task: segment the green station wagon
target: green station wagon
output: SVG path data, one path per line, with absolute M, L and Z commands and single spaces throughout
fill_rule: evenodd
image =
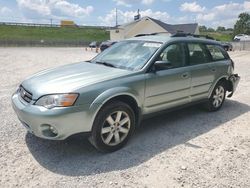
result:
M 216 41 L 192 36 L 179 35 L 167 36 L 156 34 L 136 37 L 119 42 L 102 52 L 90 61 L 82 62 L 42 71 L 24 80 L 12 97 L 13 107 L 19 119 L 29 132 L 39 137 L 54 140 L 61 140 L 78 133 L 87 133 L 92 144 L 99 150 L 107 152 L 118 150 L 125 145 L 137 126 L 140 124 L 140 120 L 147 115 L 196 103 L 203 103 L 209 111 L 215 111 L 221 108 L 226 96 L 226 92 L 230 92 L 228 97 L 232 96 L 241 77 L 234 73 L 234 63 L 224 49 Z

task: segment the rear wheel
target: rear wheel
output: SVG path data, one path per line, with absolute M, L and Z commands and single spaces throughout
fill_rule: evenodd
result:
M 223 82 L 219 82 L 215 87 L 206 105 L 207 109 L 209 110 L 207 111 L 215 111 L 219 110 L 222 106 L 224 102 L 226 94 L 226 88 L 224 83 Z
M 123 147 L 127 142 L 129 138 L 133 132 L 135 128 L 135 116 L 133 111 L 130 106 L 125 103 L 118 101 L 114 101 L 106 105 L 102 108 L 96 117 L 93 126 L 91 139 L 91 143 L 99 150 L 105 152 L 110 152 L 115 151 Z

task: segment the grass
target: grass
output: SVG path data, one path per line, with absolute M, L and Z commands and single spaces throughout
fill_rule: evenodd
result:
M 215 32 L 202 32 L 199 34 L 203 35 L 207 35 L 214 38 L 215 39 L 221 41 L 232 41 L 233 36 L 232 35 L 232 34 L 223 33 Z
M 42 41 L 40 40 L 49 41 L 85 41 L 83 42 L 99 41 L 97 42 L 108 40 L 109 38 L 109 32 L 104 29 L 100 28 L 87 27 L 85 28 L 80 28 L 58 27 L 60 28 L 52 27 L 36 27 L 18 26 L 14 26 L 0 25 L 0 40 L 23 41 Z M 221 41 L 232 41 L 232 36 L 231 34 L 215 32 L 201 32 L 200 35 L 207 35 Z
M 104 41 L 109 39 L 109 32 L 104 29 L 98 28 L 93 28 L 89 27 L 83 28 L 71 28 L 67 27 L 61 28 L 62 27 L 57 28 L 43 27 L 38 27 L 16 26 L 11 26 L 1 25 L 0 28 L 0 40 L 10 40 L 14 41 L 16 40 L 18 41 L 23 40 L 21 41 L 28 40 L 26 41 L 33 40 L 31 41 L 37 40 L 68 41 L 83 41 L 87 42 L 94 41 Z

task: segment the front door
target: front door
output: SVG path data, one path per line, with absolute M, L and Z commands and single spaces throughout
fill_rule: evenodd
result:
M 190 90 L 191 80 L 189 69 L 186 65 L 185 60 L 185 55 L 184 44 L 180 43 L 176 43 L 170 45 L 165 48 L 156 60 L 154 67 L 156 69 L 146 74 L 146 85 L 145 94 L 144 113 L 150 113 L 177 106 L 184 104 L 189 102 L 189 94 Z M 157 67 L 157 63 L 161 62 L 161 68 Z M 164 68 L 164 61 L 166 65 Z

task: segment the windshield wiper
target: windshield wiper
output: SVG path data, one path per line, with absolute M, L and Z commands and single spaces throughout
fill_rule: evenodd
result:
M 117 68 L 117 67 L 110 63 L 98 61 L 94 62 L 97 64 L 103 64 L 101 65 L 112 67 Z

